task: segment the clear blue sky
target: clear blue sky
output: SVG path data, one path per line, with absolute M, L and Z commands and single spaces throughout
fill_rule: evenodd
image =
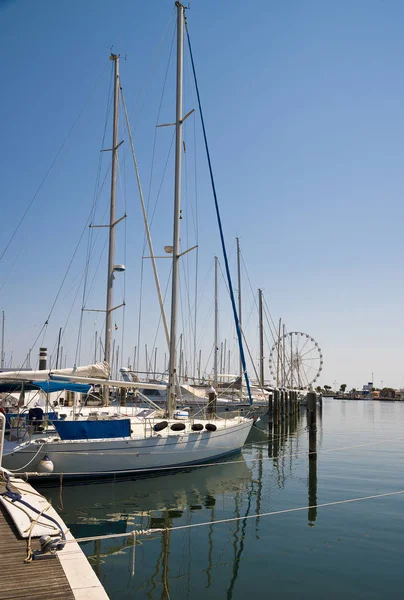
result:
M 396 0 L 358 0 L 354 2 L 256 0 L 253 4 L 231 1 L 193 0 L 188 16 L 225 230 L 234 268 L 234 238 L 239 235 L 253 290 L 261 286 L 274 319 L 282 317 L 289 331 L 298 330 L 312 334 L 324 351 L 323 383 L 344 382 L 357 388 L 374 377 L 376 385 L 400 386 L 404 379 L 402 355 L 404 325 L 402 260 L 404 134 L 403 3 Z M 125 0 L 112 4 L 106 0 L 55 2 L 48 0 L 0 0 L 0 40 L 3 88 L 0 114 L 2 181 L 1 250 L 6 244 L 83 105 L 90 99 L 16 237 L 0 264 L 1 307 L 7 318 L 6 353 L 20 363 L 44 323 L 92 206 L 110 79 L 109 48 L 121 53 L 122 80 L 128 106 L 133 107 L 136 147 L 144 188 L 148 192 L 155 124 L 173 31 L 171 23 L 150 74 L 150 65 L 174 6 L 171 1 L 144 2 Z M 119 208 L 127 201 L 127 301 L 124 356 L 132 355 L 136 343 L 140 261 L 144 237 L 127 137 L 120 158 L 123 192 L 119 191 Z M 200 261 L 200 284 L 208 273 L 215 253 L 220 250 L 202 145 L 197 146 Z M 46 332 L 44 343 L 53 350 L 59 328 L 65 324 L 84 266 L 85 242 L 78 252 Z M 172 179 L 166 175 L 153 228 L 154 245 L 159 252 L 171 241 Z M 211 341 L 211 320 L 208 316 L 213 283 L 211 271 L 201 298 L 198 338 L 207 362 Z M 153 346 L 158 313 L 148 264 L 142 342 Z M 190 155 L 184 190 L 184 231 L 193 207 L 193 116 L 185 131 Z M 173 130 L 159 130 L 151 203 L 155 200 Z M 63 338 L 69 361 L 73 362 L 81 299 L 79 295 Z M 253 355 L 257 357 L 257 332 L 252 299 L 246 282 L 244 314 L 251 315 L 247 331 Z M 95 329 L 101 330 L 101 317 L 87 317 L 81 357 L 83 362 L 90 358 Z M 174 113 L 171 64 L 159 122 L 172 122 Z M 228 315 L 230 306 L 222 290 L 221 339 L 233 336 Z M 104 305 L 104 280 L 97 275 L 89 307 L 98 308 Z M 185 109 L 194 108 L 187 61 Z M 98 213 L 101 221 L 108 198 L 108 184 Z M 162 367 L 164 344 L 160 334 L 157 343 Z M 117 317 L 117 344 L 121 343 L 121 316 Z M 118 245 L 117 262 L 124 262 L 122 245 Z M 162 264 L 162 280 L 167 278 L 167 266 Z M 122 296 L 118 282 L 116 296 L 118 303 Z M 109 158 L 104 154 L 103 175 Z

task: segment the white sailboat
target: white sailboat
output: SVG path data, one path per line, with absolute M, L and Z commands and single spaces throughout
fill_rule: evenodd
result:
M 201 464 L 229 455 L 243 447 L 254 420 L 240 417 L 213 420 L 193 419 L 177 421 L 174 417 L 176 406 L 176 364 L 178 277 L 178 265 L 180 257 L 180 229 L 182 126 L 184 120 L 182 104 L 184 5 L 176 1 L 177 15 L 177 81 L 174 216 L 170 344 L 169 367 L 167 391 L 167 419 L 162 421 L 148 411 L 133 418 L 112 418 L 108 416 L 104 419 L 54 422 L 59 435 L 36 439 L 17 445 L 9 452 L 5 449 L 2 466 L 10 470 L 29 473 L 29 478 L 42 477 L 93 477 L 161 470 L 194 464 Z M 106 321 L 105 359 L 109 363 L 110 353 L 113 301 L 114 255 L 115 227 L 116 223 L 115 208 L 116 169 L 118 142 L 119 56 L 111 55 L 114 65 L 114 114 L 112 156 L 111 198 Z M 103 385 L 108 399 L 110 386 L 124 383 L 82 377 L 73 373 L 61 379 L 79 383 L 98 383 Z

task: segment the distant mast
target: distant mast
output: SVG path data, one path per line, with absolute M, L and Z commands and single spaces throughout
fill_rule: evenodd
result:
M 241 255 L 240 246 L 240 240 L 237 236 L 236 240 L 237 242 L 237 260 L 238 282 L 238 318 L 239 322 L 240 334 L 242 337 L 242 309 L 241 286 L 241 260 L 240 253 Z M 240 352 L 239 365 L 240 389 L 240 394 L 242 394 L 243 368 L 242 363 L 241 353 Z
M 218 257 L 216 256 L 214 257 L 215 265 L 215 306 L 214 329 L 214 373 L 213 386 L 217 392 L 218 380 Z
M 260 378 L 260 386 L 263 387 L 264 385 L 264 348 L 263 325 L 263 308 L 262 289 L 258 289 L 259 297 L 259 352 L 260 362 L 259 366 Z
M 5 355 L 4 350 L 4 346 L 5 326 L 5 313 L 6 312 L 2 311 L 2 327 L 1 346 L 1 369 L 4 369 Z

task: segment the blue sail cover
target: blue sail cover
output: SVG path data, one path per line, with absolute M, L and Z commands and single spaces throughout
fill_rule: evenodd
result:
M 33 381 L 32 384 L 37 387 L 41 389 L 46 393 L 57 392 L 66 390 L 80 393 L 87 394 L 91 388 L 91 385 L 85 384 L 74 383 L 65 381 L 51 380 L 53 381 Z
M 58 420 L 53 423 L 57 431 L 62 440 L 77 440 L 92 439 L 113 438 L 130 437 L 130 419 L 114 419 L 112 420 L 107 419 L 103 420 L 90 420 L 76 421 Z

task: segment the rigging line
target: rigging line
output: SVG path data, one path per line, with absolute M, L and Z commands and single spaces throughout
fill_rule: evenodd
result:
M 152 57 L 151 61 L 147 70 L 147 76 L 151 75 L 153 64 L 156 62 L 159 50 L 160 50 L 164 41 L 173 17 L 176 12 L 176 8 L 174 8 L 170 15 L 163 33 L 159 43 L 155 50 L 154 54 Z M 139 102 L 141 96 L 146 85 L 139 90 L 137 98 L 130 112 L 131 115 L 136 108 Z M 145 100 L 143 104 L 138 113 L 139 115 L 143 109 L 146 100 L 147 94 L 151 86 L 151 83 L 149 83 L 149 88 L 145 96 Z
M 87 227 L 88 220 L 84 227 L 72 256 L 61 283 L 58 291 L 54 300 L 47 318 L 42 329 L 35 342 L 38 340 L 41 333 L 47 326 L 52 314 L 65 282 L 70 269 L 78 250 Z
M 205 292 L 205 291 L 207 284 L 212 272 L 214 264 L 214 259 L 212 259 L 200 289 L 200 294 L 199 301 L 197 305 L 198 309 L 199 308 L 203 300 L 202 296 Z
M 98 269 L 101 258 L 100 258 L 89 289 L 86 292 L 88 283 L 87 281 L 88 273 L 91 262 L 91 256 L 94 251 L 96 245 L 99 238 L 100 232 L 98 229 L 97 232 L 94 236 L 91 225 L 91 217 L 92 215 L 90 211 L 90 215 L 85 225 L 89 224 L 90 232 L 89 237 L 91 242 L 88 257 L 88 264 L 86 261 L 86 271 L 85 287 L 86 295 L 83 290 L 82 310 L 86 304 L 93 285 L 96 273 Z M 109 165 L 104 177 L 102 185 L 97 197 L 97 201 L 99 199 L 103 188 L 105 184 L 106 180 L 111 168 L 111 165 Z M 103 221 L 109 207 L 107 205 L 104 210 L 104 214 L 101 220 Z M 105 247 L 106 243 L 105 242 L 102 250 L 101 255 L 105 251 Z
M 260 380 L 256 367 L 248 344 L 246 338 L 244 331 L 244 326 L 242 330 L 241 328 L 241 333 L 245 344 L 247 349 L 248 354 L 254 371 L 255 376 L 259 382 Z M 219 262 L 219 266 L 226 288 L 229 294 L 229 288 L 222 269 L 220 261 Z M 260 389 L 264 392 L 264 388 L 260 385 Z M 252 311 L 251 309 L 250 315 L 247 321 L 247 325 Z M 250 286 L 251 288 L 251 284 L 250 282 Z
M 149 227 L 151 228 L 154 220 L 154 218 L 160 198 L 161 192 L 165 177 L 168 165 L 169 160 L 171 155 L 173 145 L 175 138 L 175 130 L 172 135 L 171 141 L 164 168 L 157 195 L 155 205 L 154 204 L 152 215 L 151 215 Z
M 264 294 L 262 294 L 262 296 L 264 304 L 264 314 L 269 327 L 270 332 L 273 340 L 274 345 L 275 344 L 279 341 L 278 340 L 277 328 L 274 322 L 265 298 Z M 268 318 L 268 314 L 271 321 L 271 324 Z M 271 325 L 272 322 L 272 328 Z
M 252 399 L 248 374 L 247 372 L 241 333 L 239 323 L 238 313 L 236 306 L 231 277 L 226 250 L 224 238 L 224 234 L 221 219 L 216 191 L 216 189 L 210 157 L 209 149 L 207 141 L 207 136 L 204 121 L 198 85 L 196 75 L 188 28 L 187 22 L 185 20 L 185 25 L 194 79 L 203 133 L 210 175 L 213 194 L 214 198 L 216 214 L 219 227 L 222 248 L 224 256 L 227 276 L 231 295 L 231 299 L 234 317 L 239 344 L 240 356 L 248 393 L 250 403 L 252 404 Z
M 192 333 L 193 329 L 192 324 L 192 318 L 191 299 L 190 295 L 189 274 L 189 270 L 187 271 L 182 260 L 182 265 L 185 287 L 186 292 L 187 310 L 188 308 L 186 321 L 188 321 L 188 327 L 190 334 L 190 339 L 192 339 Z M 190 357 L 192 356 L 191 345 L 190 343 Z
M 275 344 L 278 340 L 278 335 L 277 330 L 278 330 L 277 326 L 274 322 L 270 311 L 264 294 L 263 295 L 264 307 L 264 311 L 266 318 L 273 340 Z M 268 318 L 269 315 L 269 320 Z M 269 321 L 270 318 L 270 323 Z
M 139 371 L 140 350 L 141 330 L 142 303 L 143 297 L 143 285 L 144 265 L 144 261 L 142 258 L 141 263 L 140 281 L 139 300 L 138 324 L 137 348 L 136 365 L 134 365 L 134 370 Z
M 106 69 L 108 62 L 102 70 L 102 71 L 91 91 L 68 132 L 46 172 L 38 187 L 28 205 L 10 238 L 0 256 L 0 263 L 25 219 L 28 213 L 40 191 L 54 165 L 62 151 L 88 103 L 99 83 Z
M 106 239 L 103 247 L 99 257 L 98 263 L 94 272 L 93 277 L 87 292 L 87 295 L 82 304 L 77 341 L 75 359 L 75 366 L 78 360 L 80 363 L 80 358 L 81 342 L 84 313 L 85 306 L 92 289 L 98 271 L 108 240 Z M 86 275 L 84 285 L 84 290 L 86 290 L 87 282 L 87 273 Z
M 134 149 L 133 140 L 130 128 L 122 86 L 120 88 L 126 123 L 127 130 L 131 148 L 132 158 L 135 170 L 136 178 L 144 223 L 147 236 L 147 240 L 149 248 L 152 264 L 153 272 L 160 310 L 162 317 L 167 346 L 169 346 L 169 334 L 167 321 L 165 313 L 164 304 L 162 300 L 158 274 L 150 232 L 150 228 L 148 218 L 144 201 L 138 166 Z M 139 348 L 139 354 L 140 352 L 140 346 Z
M 98 263 L 94 272 L 90 285 L 87 290 L 88 282 L 88 275 L 90 263 L 90 258 L 93 251 L 98 238 L 99 232 L 97 232 L 91 248 L 88 255 L 88 261 L 85 266 L 85 273 L 83 289 L 82 304 L 79 325 L 77 340 L 75 359 L 75 364 L 80 360 L 81 342 L 84 313 L 85 306 L 91 292 L 100 264 L 108 240 L 105 240 L 104 245 L 100 254 L 99 258 Z M 91 213 L 88 220 L 87 219 L 86 228 L 91 217 Z
M 217 519 L 213 521 L 194 523 L 190 523 L 183 525 L 179 525 L 168 528 L 157 528 L 144 531 L 136 531 L 136 536 L 146 535 L 150 535 L 154 533 L 160 533 L 164 531 L 170 531 L 170 532 L 183 530 L 226 523 L 242 521 L 249 519 L 253 519 L 297 512 L 306 511 L 309 509 L 330 507 L 335 506 L 364 501 L 384 498 L 402 495 L 404 494 L 404 490 L 399 490 L 388 492 L 366 496 L 358 497 L 318 504 L 279 510 L 256 514 L 246 515 L 221 519 Z M 75 542 L 82 543 L 90 541 L 129 537 L 133 537 L 133 532 L 131 532 L 104 534 L 106 535 L 69 539 L 65 541 L 66 544 Z
M 96 200 L 96 204 L 94 204 L 92 208 L 88 219 L 86 224 L 89 224 L 89 234 L 87 250 L 87 254 L 85 266 L 86 270 L 86 277 L 85 284 L 83 292 L 83 302 L 82 304 L 84 308 L 86 302 L 88 298 L 88 293 L 86 297 L 86 292 L 88 272 L 90 267 L 91 261 L 91 256 L 97 243 L 100 233 L 98 229 L 94 236 L 93 229 L 91 226 L 95 218 L 95 212 L 98 205 L 98 201 L 100 197 L 111 168 L 111 164 L 107 170 L 104 177 L 101 187 L 99 190 Z M 107 212 L 107 208 L 105 208 L 103 218 Z
M 100 152 L 98 161 L 96 177 L 92 207 L 90 215 L 90 223 L 94 222 L 99 199 L 104 186 L 106 179 L 112 165 L 109 165 L 101 186 L 100 185 L 101 171 L 104 152 Z M 92 227 L 89 231 L 85 269 L 85 277 L 83 289 L 82 304 L 82 308 L 84 308 L 86 300 L 86 295 L 87 281 L 91 260 L 91 254 L 94 248 L 99 232 L 97 231 L 93 245 L 93 240 L 94 236 Z M 112 87 L 114 72 L 114 68 L 111 64 L 111 73 L 106 108 L 103 133 L 100 146 L 101 150 L 105 147 L 105 142 L 108 120 L 112 104 Z
M 159 330 L 161 324 L 162 318 L 161 312 L 160 311 L 159 319 L 154 339 L 152 349 L 152 353 L 154 353 L 156 346 L 157 339 Z M 172 265 L 171 265 L 169 274 L 168 275 L 167 281 L 163 297 L 163 303 L 165 303 L 168 289 L 169 289 L 169 285 L 172 271 Z
M 196 115 L 193 113 L 193 134 L 194 156 L 194 182 L 195 204 L 195 214 L 191 202 L 191 210 L 194 223 L 196 248 L 195 265 L 194 308 L 194 334 L 193 357 L 193 373 L 196 374 L 197 354 L 197 348 L 196 344 L 197 334 L 197 328 L 198 306 L 197 302 L 198 294 L 199 257 L 199 231 L 198 208 L 198 196 L 197 173 L 197 155 L 196 132 Z M 188 73 L 190 84 L 192 81 L 192 75 L 190 61 L 187 61 L 188 69 Z M 193 86 L 190 85 L 192 104 L 196 105 Z
M 80 281 L 77 287 L 76 293 L 73 299 L 73 300 L 68 316 L 62 330 L 62 339 L 66 339 L 64 337 L 66 329 L 72 313 L 74 307 L 76 303 L 77 299 L 83 280 L 85 274 L 83 270 L 83 272 Z
M 160 99 L 156 120 L 156 125 L 154 129 L 154 137 L 152 153 L 151 169 L 150 173 L 149 182 L 149 186 L 147 198 L 146 211 L 147 215 L 149 215 L 150 201 L 151 198 L 152 182 L 154 170 L 157 135 L 158 130 L 157 128 L 160 118 L 161 111 L 168 75 L 169 68 L 171 61 L 172 53 L 176 30 L 174 28 L 168 60 L 163 83 L 163 87 Z M 146 234 L 145 232 L 143 243 L 143 255 L 146 247 Z M 159 197 L 159 193 L 156 200 L 157 204 Z M 165 171 L 164 169 L 163 178 L 164 178 Z M 170 147 L 170 153 L 171 151 L 171 145 Z M 153 213 L 154 216 L 154 210 Z
M 103 246 L 99 255 L 98 262 L 94 271 L 94 272 L 89 288 L 88 286 L 87 294 L 84 305 L 82 308 L 84 309 L 86 305 L 93 287 L 95 280 L 97 274 L 100 266 L 101 261 L 105 252 L 107 244 L 108 244 L 108 238 L 105 238 Z
M 108 115 L 110 114 L 113 96 L 112 91 L 113 78 L 114 74 L 114 68 L 111 64 L 111 72 L 110 77 L 109 88 L 107 98 L 103 133 L 101 141 L 100 149 L 102 150 L 105 146 L 105 140 L 108 122 Z M 100 152 L 98 161 L 96 177 L 94 190 L 93 205 L 92 204 L 94 211 L 93 218 L 95 218 L 96 203 L 99 197 L 99 186 L 101 175 L 101 171 L 104 153 Z
M 188 178 L 188 158 L 185 150 L 186 146 L 187 132 L 187 124 L 186 120 L 183 124 L 183 145 L 182 149 L 183 157 L 183 172 L 185 188 L 183 207 L 185 207 L 181 214 L 184 216 L 184 210 L 185 210 L 185 237 L 186 249 L 190 248 L 189 235 L 189 201 Z M 188 252 L 182 261 L 181 260 L 184 274 L 185 287 L 188 306 L 188 314 L 186 320 L 188 321 L 190 334 L 188 338 L 191 349 L 192 333 L 192 326 L 191 328 L 192 321 L 190 303 L 190 288 L 189 290 L 190 272 L 189 263 L 190 257 Z M 185 90 L 183 94 L 184 100 L 184 106 L 186 105 Z M 190 352 L 190 357 L 193 355 Z M 185 258 L 185 264 L 183 263 Z
M 202 337 L 207 325 L 211 319 L 214 307 L 214 299 L 212 299 L 209 305 L 208 310 L 205 317 L 204 322 L 200 330 L 199 335 L 197 342 L 197 345 L 200 346 L 202 341 Z

